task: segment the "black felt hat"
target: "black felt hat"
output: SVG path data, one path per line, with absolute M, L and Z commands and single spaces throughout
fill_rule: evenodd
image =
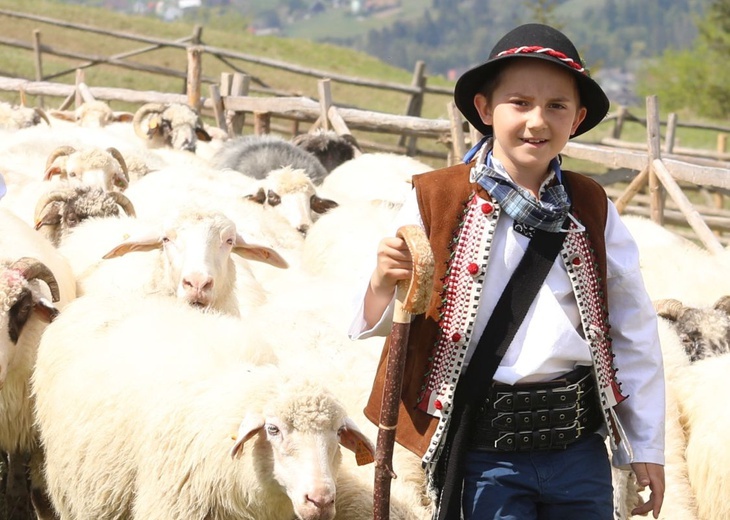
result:
M 505 60 L 520 58 L 543 59 L 557 64 L 571 72 L 576 79 L 580 95 L 581 105 L 587 108 L 587 114 L 572 137 L 585 133 L 601 122 L 607 113 L 610 105 L 608 98 L 600 86 L 590 76 L 572 42 L 561 32 L 547 25 L 533 23 L 520 26 L 507 33 L 493 48 L 486 62 L 467 71 L 457 81 L 454 92 L 455 103 L 465 117 L 477 130 L 486 135 L 492 135 L 492 127 L 483 123 L 474 105 L 474 96 L 479 93 L 486 81 L 494 75 Z

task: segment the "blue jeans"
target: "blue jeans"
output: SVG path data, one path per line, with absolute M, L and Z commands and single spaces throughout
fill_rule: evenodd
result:
M 597 434 L 590 434 L 586 438 L 573 443 L 564 450 L 554 450 L 523 452 L 487 452 L 469 451 L 466 456 L 463 500 L 464 520 L 613 520 L 613 497 L 610 464 L 603 437 Z

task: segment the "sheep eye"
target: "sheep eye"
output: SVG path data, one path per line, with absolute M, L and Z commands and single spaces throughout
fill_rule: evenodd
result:
M 281 203 L 281 197 L 275 192 L 271 190 L 270 189 L 267 193 L 268 202 L 270 206 L 275 206 Z
M 69 172 L 69 177 L 76 177 L 76 173 L 74 172 Z
M 232 238 L 228 238 L 226 241 L 226 242 L 228 245 L 232 245 L 234 244 L 234 240 Z
M 164 243 L 168 243 L 170 242 L 170 238 L 166 236 L 165 235 L 162 239 L 163 244 Z
M 278 436 L 280 433 L 280 429 L 276 426 L 272 424 L 267 424 L 266 427 L 266 431 L 269 436 Z

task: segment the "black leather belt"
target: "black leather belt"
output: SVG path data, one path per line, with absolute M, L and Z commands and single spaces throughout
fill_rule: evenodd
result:
M 485 451 L 520 451 L 562 449 L 581 437 L 594 432 L 603 424 L 603 418 L 590 367 L 579 367 L 560 378 L 545 382 L 514 385 L 493 384 L 484 405 L 480 409 L 476 419 L 476 427 L 470 442 L 470 449 Z

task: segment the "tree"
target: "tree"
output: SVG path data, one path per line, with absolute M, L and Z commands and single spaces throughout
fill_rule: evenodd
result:
M 699 23 L 699 34 L 690 50 L 682 51 L 667 50 L 639 79 L 640 90 L 643 95 L 654 94 L 661 100 L 663 106 L 669 110 L 677 111 L 684 110 L 697 115 L 715 118 L 725 118 L 730 116 L 730 69 L 724 65 L 730 52 L 730 0 L 714 0 L 705 17 Z

